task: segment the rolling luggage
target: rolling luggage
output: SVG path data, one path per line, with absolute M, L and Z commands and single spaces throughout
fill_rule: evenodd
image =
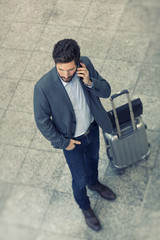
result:
M 103 132 L 103 135 L 105 140 L 106 146 L 106 150 L 108 157 L 111 161 L 114 166 L 115 167 L 119 170 L 120 170 L 124 169 L 129 166 L 132 165 L 140 160 L 147 158 L 149 154 L 149 146 L 146 133 L 146 126 L 143 122 L 141 116 L 134 117 L 134 114 L 131 101 L 130 98 L 129 91 L 127 90 L 123 90 L 122 92 L 112 95 L 110 99 L 112 105 L 115 122 L 116 127 L 113 129 L 113 133 L 111 134 L 110 134 Z M 127 94 L 129 110 L 130 114 L 130 120 L 123 121 L 123 123 L 119 124 L 119 121 L 117 113 L 114 102 L 114 99 L 124 94 Z

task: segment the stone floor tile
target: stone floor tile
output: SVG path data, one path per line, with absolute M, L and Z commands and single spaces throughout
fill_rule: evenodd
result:
M 47 22 L 54 7 L 56 2 L 56 0 L 50 1 L 46 0 L 42 0 L 41 3 L 39 3 L 35 0 L 30 0 L 28 1 L 20 1 L 19 6 L 19 10 L 15 18 L 15 21 L 33 22 L 39 23 L 43 23 Z
M 2 45 L 3 47 L 8 48 L 12 48 L 31 51 L 35 48 L 36 44 L 40 37 L 43 29 L 45 25 L 29 23 L 19 22 L 14 22 L 11 26 L 10 30 L 5 38 L 5 40 Z
M 9 49 L 1 48 L 0 51 L 1 59 L 0 72 L 0 76 L 2 76 L 6 78 L 20 78 L 22 75 L 26 66 L 31 55 L 31 52 L 29 51 L 24 51 L 13 49 Z M 9 58 L 9 62 L 8 60 Z
M 98 2 L 100 2 L 102 4 L 106 3 L 109 4 L 114 4 L 112 5 L 117 4 L 125 4 L 129 1 L 127 0 L 99 0 Z M 92 2 L 96 2 L 98 1 L 96 0 L 92 0 Z
M 160 234 L 160 227 L 159 229 L 160 221 L 160 212 L 156 212 L 156 213 L 147 214 L 147 216 L 146 217 L 142 219 L 141 223 L 134 229 L 134 236 L 133 240 L 137 240 L 141 239 L 148 240 L 155 240 L 159 239 L 157 238 Z
M 40 39 L 37 44 L 36 49 L 37 50 L 41 51 L 45 51 L 49 52 L 49 54 L 52 58 L 52 53 L 54 45 L 60 40 L 66 38 L 72 38 L 76 40 L 76 36 L 78 29 L 78 28 L 67 24 L 63 24 L 63 26 L 58 25 L 60 24 L 55 24 L 54 20 L 53 23 L 55 25 L 49 24 L 47 24 L 44 30 L 42 35 L 41 35 Z M 49 60 L 49 55 L 48 58 Z M 64 5 L 64 2 L 63 3 Z
M 151 65 L 147 64 L 144 64 L 139 75 L 138 82 L 135 89 L 135 94 L 144 95 L 145 95 L 152 98 L 153 97 L 157 98 L 157 102 L 159 98 L 160 99 L 159 91 L 160 87 L 160 82 L 159 78 L 160 74 L 160 65 L 158 66 Z
M 51 53 L 45 52 L 34 52 L 23 74 L 22 79 L 31 80 L 36 82 L 44 75 L 55 66 Z
M 153 64 L 157 66 L 157 65 L 160 66 L 160 47 L 158 41 L 156 44 L 155 42 L 151 44 L 151 46 L 148 51 L 146 56 L 145 63 L 148 63 Z
M 104 59 L 103 58 L 91 57 L 90 58 L 90 59 L 95 68 L 100 74 L 101 76 L 101 70 L 103 66 L 104 62 Z
M 2 0 L 0 4 L 0 20 L 11 21 L 13 20 L 17 13 L 19 8 L 19 3 L 18 5 L 19 1 L 17 0 L 12 1 L 8 0 Z
M 0 221 L 5 224 L 17 226 L 23 226 L 30 227 L 39 228 L 46 212 L 48 205 L 52 195 L 52 191 L 45 189 L 34 188 L 29 186 L 19 185 L 15 185 L 13 189 L 12 188 L 12 193 L 6 202 L 5 207 L 0 217 Z
M 99 29 L 93 29 L 87 28 L 81 27 L 83 28 L 80 28 L 76 37 L 78 42 L 81 47 L 81 54 L 89 57 L 93 57 L 95 56 L 99 58 L 105 58 L 107 50 L 108 50 L 112 40 L 114 33 L 114 31 L 110 31 L 106 30 L 106 31 Z M 88 35 L 90 36 L 88 39 Z M 94 42 L 93 40 L 94 38 Z
M 74 200 L 73 196 L 71 194 L 63 193 L 62 193 L 55 191 L 51 201 L 51 203 L 48 209 L 48 211 L 44 220 L 42 227 L 43 230 L 52 231 L 56 233 L 59 233 L 63 232 L 65 234 L 70 233 L 70 234 L 75 230 L 76 232 L 76 228 L 79 224 L 79 228 L 83 226 L 81 224 L 83 221 L 83 219 L 80 211 Z M 74 227 L 73 225 L 74 222 Z
M 0 238 L 4 240 L 11 240 L 9 239 L 16 240 L 35 240 L 38 233 L 38 230 L 33 228 L 20 226 L 13 226 L 1 224 L 0 227 Z
M 158 6 L 143 4 L 144 2 L 138 1 L 140 2 L 131 2 L 129 1 L 123 13 L 119 24 L 117 29 L 120 30 L 130 31 L 137 32 L 146 32 L 147 34 L 152 32 L 153 33 L 157 22 L 157 18 L 160 12 L 160 8 Z
M 64 158 L 62 154 L 50 152 L 34 150 L 30 149 L 25 159 L 25 161 L 16 180 L 16 183 L 18 183 L 32 186 L 41 188 L 50 189 L 55 189 L 59 180 L 61 176 L 62 172 L 65 162 Z
M 2 181 L 0 179 L 0 214 L 1 214 L 5 206 L 7 199 L 8 198 L 10 193 L 13 186 L 11 183 L 6 183 L 8 182 Z
M 115 30 L 120 19 L 122 13 L 125 7 L 125 4 L 121 3 L 122 4 L 112 4 L 107 2 L 103 2 L 103 4 L 100 2 L 92 2 L 89 9 L 87 14 L 83 23 L 83 27 L 98 29 L 104 29 L 111 30 Z
M 18 83 L 19 79 L 12 79 L 1 77 L 0 80 L 1 93 L 0 98 L 0 106 L 5 109 L 7 108 L 10 101 L 14 93 Z
M 68 236 L 63 233 L 59 234 L 52 232 L 45 231 L 41 231 L 39 234 L 39 236 L 34 240 L 86 240 L 86 238 L 83 239 L 78 236 L 78 235 L 75 237 Z
M 142 118 L 145 124 L 147 125 L 148 129 L 149 130 L 153 130 L 159 132 L 160 132 L 160 128 L 159 119 L 160 113 L 159 115 L 158 109 L 160 109 L 160 103 L 159 98 L 152 96 L 154 97 L 150 97 L 143 94 L 143 93 L 140 94 L 139 95 L 137 91 L 134 95 L 135 98 L 140 97 L 141 100 L 143 105 L 143 114 Z
M 160 22 L 160 18 L 159 16 L 157 23 L 157 25 L 155 29 L 155 33 L 153 34 L 152 39 L 153 46 L 159 46 L 160 38 L 160 27 L 159 29 Z
M 140 208 L 140 206 L 135 204 L 136 203 L 129 203 L 129 204 L 125 202 L 123 203 L 119 203 L 118 200 L 111 202 L 105 201 L 101 199 L 99 199 L 96 205 L 96 207 L 97 215 L 101 222 L 102 228 L 102 232 L 100 232 L 98 239 L 108 239 L 106 240 L 112 239 L 112 238 L 116 240 L 131 239 L 133 235 L 135 226 L 136 226 L 136 222 L 138 217 L 138 213 Z M 93 235 L 91 239 L 96 240 L 96 236 Z M 127 226 L 126 224 L 127 221 Z
M 0 46 L 2 44 L 3 40 L 4 40 L 7 33 L 10 27 L 11 23 L 3 21 L 2 23 L 1 21 L 0 30 Z
M 33 113 L 33 94 L 35 82 L 31 81 L 27 81 L 24 80 L 20 81 L 15 91 L 15 93 L 9 105 L 8 110 L 17 111 L 21 111 L 29 113 Z
M 67 1 L 65 2 L 61 0 L 58 0 L 55 6 L 51 15 L 48 23 L 52 23 L 53 25 L 68 26 L 72 27 L 73 26 L 79 26 L 82 24 L 83 20 L 83 19 L 87 13 L 87 12 L 90 2 L 86 1 L 72 1 L 74 0 L 69 1 L 69 5 Z
M 0 108 L 0 123 L 2 120 L 2 118 L 4 114 L 5 110 L 5 109 Z
M 150 153 L 149 156 L 146 160 L 142 161 L 139 162 L 138 165 L 152 169 L 154 168 L 157 155 L 157 154 L 159 147 L 159 143 L 160 145 L 159 141 L 160 133 L 158 133 L 147 131 L 147 135 L 149 144 L 151 145 L 149 151 L 150 149 Z
M 143 62 L 144 59 L 149 46 L 151 37 L 146 36 L 145 34 L 139 33 L 121 32 L 117 31 L 115 34 L 115 35 L 109 50 L 107 54 L 107 59 L 111 59 L 132 61 Z
M 5 149 L 5 144 L 0 144 L 0 159 L 3 153 L 4 147 Z
M 160 196 L 160 192 L 158 191 L 160 184 L 160 151 L 159 152 L 158 150 L 155 164 L 155 168 L 153 170 L 150 182 L 149 181 L 147 192 L 146 198 L 144 199 L 144 203 L 143 212 L 159 212 L 160 214 L 160 200 L 159 202 Z
M 130 0 L 131 3 L 134 3 L 139 4 L 143 6 L 158 6 L 156 7 L 160 6 L 160 4 L 159 0 L 152 0 L 154 1 L 150 0 L 140 0 L 142 1 L 136 0 Z
M 9 183 L 14 183 L 17 175 L 25 158 L 27 151 L 27 149 L 25 148 L 16 147 L 16 146 L 5 145 L 5 146 L 3 149 L 3 150 L 0 161 L 1 168 L 0 169 L 0 180 L 5 181 Z
M 154 132 L 147 130 L 148 141 L 151 143 L 151 151 L 156 153 L 158 151 L 160 144 L 159 138 L 160 134 L 159 132 Z
M 59 180 L 58 184 L 56 188 L 57 191 L 65 193 L 72 194 L 72 181 L 71 174 L 68 167 L 67 162 L 64 166 L 63 171 Z
M 55 233 L 59 234 L 63 233 L 64 235 L 68 235 L 72 237 L 76 237 L 77 236 L 80 238 L 84 238 L 85 234 L 85 231 L 89 228 L 86 226 L 84 218 L 78 206 L 75 202 L 72 195 L 64 193 L 56 192 L 55 192 L 52 199 L 51 204 L 49 207 L 42 226 L 42 229 L 47 231 L 51 231 Z M 96 200 L 93 197 L 91 206 L 94 208 L 94 207 Z M 93 230 L 88 230 L 91 231 Z
M 151 177 L 148 186 L 145 199 L 144 198 L 144 203 L 140 220 L 141 225 L 140 223 L 136 228 L 134 240 L 142 239 L 153 240 L 151 239 L 156 240 L 160 233 L 159 225 L 160 223 L 160 203 L 159 198 L 160 200 L 160 194 L 158 190 L 159 189 L 160 181 L 160 156 L 158 153 L 157 158 L 157 160 Z
M 141 68 L 142 63 L 136 62 L 126 61 L 112 60 L 106 59 L 104 63 L 103 68 L 101 74 L 110 84 L 111 85 L 112 93 L 118 92 L 124 89 L 127 89 L 132 90 L 134 87 L 137 81 L 138 76 Z M 120 97 L 118 100 L 119 101 Z M 126 102 L 126 97 L 125 100 Z
M 126 203 L 126 204 L 141 205 L 141 204 L 143 200 L 149 179 L 152 173 L 152 169 L 144 165 L 145 166 L 137 165 L 136 164 L 131 167 L 128 167 L 122 175 L 118 174 L 115 170 L 111 164 L 108 169 L 104 178 L 104 183 L 113 189 L 117 195 L 118 196 L 116 201 L 121 204 Z
M 102 182 L 104 182 L 104 177 L 106 173 L 108 166 L 109 162 L 107 158 L 107 157 L 106 155 L 106 159 L 101 160 L 100 158 L 99 161 L 99 178 L 100 182 L 104 183 Z
M 24 146 L 24 147 L 29 146 L 30 143 L 32 138 L 33 138 L 35 131 L 35 127 L 36 129 L 34 122 L 33 115 L 28 113 L 11 111 L 7 111 L 4 116 L 0 127 L 0 139 L 1 143 L 11 144 L 15 145 Z
M 153 50 L 153 54 L 151 51 L 151 58 L 152 61 L 155 65 L 157 63 L 152 57 L 154 57 L 155 54 L 156 58 L 158 57 L 156 56 L 160 55 L 154 52 L 158 45 L 158 53 L 159 51 L 159 47 L 160 37 L 160 33 L 158 34 L 153 35 L 152 39 L 152 43 L 153 43 L 155 48 L 153 48 L 152 52 Z M 158 63 L 159 63 L 159 61 L 157 58 Z

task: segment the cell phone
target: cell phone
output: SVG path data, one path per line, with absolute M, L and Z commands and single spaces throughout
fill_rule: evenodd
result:
M 78 68 L 81 68 L 82 67 L 80 63 L 84 63 L 83 62 L 82 60 L 79 60 L 78 64 Z M 82 76 L 81 78 L 80 76 L 80 80 L 83 80 Z
M 80 63 L 84 63 L 83 62 L 82 60 L 79 60 L 78 65 L 78 67 L 82 67 Z

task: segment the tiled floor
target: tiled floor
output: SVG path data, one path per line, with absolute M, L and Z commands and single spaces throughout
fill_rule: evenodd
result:
M 160 233 L 160 143 L 160 29 L 160 0 L 154 0 L 64 0 L 27 0 L 0 0 L 0 52 L 1 56 L 0 73 L 0 188 L 0 239 L 5 240 L 103 240 L 157 240 Z M 37 80 L 54 66 L 51 53 L 54 45 L 57 41 L 64 38 L 74 38 L 81 45 L 81 54 L 90 57 L 95 67 L 103 77 L 107 79 L 112 86 L 112 94 L 125 88 L 130 89 L 132 98 L 140 97 L 143 103 L 144 110 L 143 119 L 148 127 L 147 133 L 151 148 L 150 159 L 141 162 L 137 165 L 127 169 L 123 175 L 117 175 L 106 156 L 104 141 L 101 134 L 101 143 L 99 173 L 101 182 L 109 185 L 118 195 L 116 202 L 109 202 L 102 199 L 95 193 L 88 191 L 93 207 L 102 224 L 102 230 L 97 234 L 86 226 L 84 219 L 72 196 L 70 173 L 61 150 L 53 149 L 50 145 L 41 135 L 35 126 L 33 111 L 33 87 Z M 106 109 L 111 109 L 109 100 L 101 99 Z M 125 101 L 121 99 L 119 103 Z

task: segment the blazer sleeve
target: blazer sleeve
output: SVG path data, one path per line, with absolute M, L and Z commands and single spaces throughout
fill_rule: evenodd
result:
M 97 72 L 89 58 L 85 57 L 84 58 L 84 64 L 86 61 L 86 66 L 89 72 L 90 78 L 93 83 L 93 84 L 92 88 L 86 88 L 90 91 L 95 95 L 98 97 L 104 98 L 108 98 L 110 96 L 111 92 L 111 88 L 108 82 L 100 76 L 101 75 Z
M 44 137 L 51 142 L 51 144 L 53 147 L 62 149 L 67 147 L 69 145 L 70 139 L 65 138 L 63 134 L 59 133 L 54 125 L 52 120 L 51 117 L 51 109 L 48 101 L 45 95 L 42 90 L 39 86 L 35 85 L 34 92 L 34 99 L 33 97 L 34 105 L 34 115 L 36 124 L 38 128 Z

